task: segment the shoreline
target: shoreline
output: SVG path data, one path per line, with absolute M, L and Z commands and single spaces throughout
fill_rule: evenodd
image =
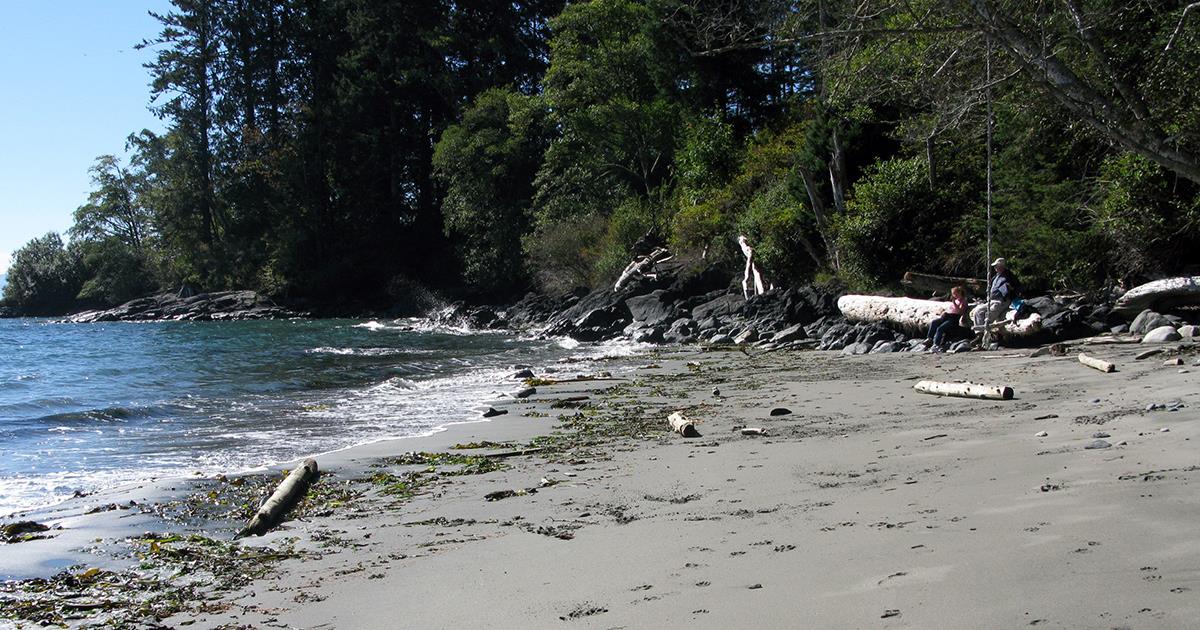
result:
M 536 443 L 531 434 L 556 436 L 544 452 L 507 457 L 500 468 L 460 476 L 455 466 L 417 464 L 399 457 L 394 441 L 321 465 L 340 483 L 359 473 L 423 480 L 403 497 L 376 485 L 342 508 L 293 520 L 242 548 L 290 550 L 290 554 L 250 581 L 208 591 L 212 602 L 174 611 L 162 623 L 195 627 L 392 627 L 399 617 L 412 626 L 437 627 L 472 624 L 512 627 L 779 627 L 798 623 L 820 627 L 1007 627 L 1045 624 L 1060 627 L 1185 627 L 1200 623 L 1200 608 L 1189 595 L 1200 588 L 1200 535 L 1193 531 L 1200 504 L 1192 489 L 1200 474 L 1193 442 L 1200 442 L 1194 344 L 1182 344 L 1183 367 L 1132 359 L 1144 346 L 1088 346 L 1088 352 L 1119 366 L 1107 375 L 1074 360 L 1019 351 L 968 354 L 847 356 L 826 352 L 747 352 L 734 350 L 661 349 L 631 359 L 660 367 L 634 370 L 631 379 L 548 385 L 497 423 L 463 424 L 400 448 L 461 453 L 447 448 L 457 440 Z M 921 378 L 1004 382 L 1017 388 L 1014 401 L 983 401 L 916 395 L 911 385 Z M 679 408 L 700 421 L 701 438 L 686 439 L 667 431 L 664 412 Z M 554 410 L 555 401 L 589 395 L 580 408 Z M 1099 433 L 1109 433 L 1107 449 L 1086 449 Z M 1176 411 L 1145 407 L 1174 401 L 1184 405 Z M 745 426 L 765 428 L 766 436 L 742 435 Z M 768 415 L 774 407 L 787 407 L 791 414 Z M 515 492 L 492 502 L 485 495 Z
M 94 552 L 77 549 L 94 538 L 89 534 L 94 530 L 121 539 L 120 528 L 130 535 L 142 530 L 142 525 L 155 519 L 134 518 L 117 529 L 105 515 L 135 502 L 135 507 L 178 501 L 193 491 L 192 486 L 220 478 L 267 478 L 275 471 L 289 469 L 309 458 L 317 459 L 322 472 L 337 471 L 343 475 L 361 475 L 376 461 L 403 452 L 445 451 L 459 443 L 527 441 L 537 436 L 545 427 L 521 426 L 522 416 L 518 408 L 524 401 L 504 395 L 471 403 L 464 407 L 464 415 L 491 407 L 510 410 L 504 414 L 490 418 L 478 417 L 448 422 L 415 435 L 386 437 L 239 470 L 227 470 L 207 475 L 187 475 L 157 476 L 123 482 L 114 487 L 75 495 L 47 505 L 18 510 L 2 516 L 0 522 L 11 523 L 29 521 L 50 525 L 49 538 L 0 546 L 8 549 L 0 562 L 0 581 L 45 578 L 70 567 L 97 561 Z M 640 348 L 627 355 L 609 355 L 602 351 L 614 348 L 607 344 L 590 344 L 600 353 L 595 356 L 577 356 L 545 366 L 558 372 L 561 365 L 598 364 L 617 361 L 632 365 L 645 350 Z M 515 390 L 522 386 L 522 379 L 509 378 L 495 382 L 496 388 Z M 201 533 L 223 530 L 210 524 L 192 529 Z M 122 562 L 98 562 L 98 566 L 118 568 Z M 114 509 L 101 509 L 113 505 L 122 506 Z M 122 519 L 136 514 L 121 514 Z M 65 530 L 75 535 L 62 536 Z

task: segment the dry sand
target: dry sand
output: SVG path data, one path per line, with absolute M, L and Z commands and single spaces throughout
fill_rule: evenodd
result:
M 1200 426 L 1194 355 L 1187 354 L 1185 368 L 1163 366 L 1163 356 L 1135 362 L 1140 346 L 1089 346 L 1088 353 L 1118 364 L 1112 375 L 1089 369 L 1070 357 L 1029 357 L 1027 352 L 845 357 L 829 353 L 767 353 L 668 351 L 638 360 L 662 366 L 634 371 L 629 379 L 539 386 L 537 395 L 497 422 L 459 426 L 431 438 L 382 443 L 340 453 L 321 462 L 343 479 L 379 471 L 379 458 L 411 450 L 443 450 L 455 443 L 483 440 L 520 442 L 551 431 L 567 413 L 565 444 L 571 449 L 504 458 L 508 470 L 439 479 L 405 502 L 371 492 L 349 510 L 288 524 L 252 543 L 272 545 L 293 537 L 312 554 L 282 562 L 270 576 L 218 598 L 211 612 L 167 618 L 168 627 L 405 628 L 1016 628 L 1200 628 L 1200 494 Z M 914 393 L 915 380 L 932 378 L 1012 385 L 1017 395 L 1011 402 L 942 398 Z M 700 437 L 689 439 L 665 432 L 667 414 L 676 408 L 699 420 Z M 581 394 L 592 397 L 580 412 L 549 408 L 554 400 Z M 536 493 L 485 502 L 488 492 L 539 487 Z M 1146 411 L 1147 405 L 1179 401 L 1182 409 Z M 1112 448 L 1086 450 L 1100 431 Z M 742 426 L 765 428 L 766 436 L 743 436 Z M 774 407 L 787 407 L 790 415 L 769 416 Z

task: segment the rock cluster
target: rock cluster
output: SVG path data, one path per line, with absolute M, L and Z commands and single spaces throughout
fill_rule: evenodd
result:
M 169 293 L 135 299 L 111 309 L 87 311 L 70 316 L 65 321 L 77 323 L 124 321 L 170 320 L 207 321 L 268 319 L 283 319 L 301 315 L 278 306 L 271 299 L 252 291 L 227 291 L 200 294 L 184 297 Z

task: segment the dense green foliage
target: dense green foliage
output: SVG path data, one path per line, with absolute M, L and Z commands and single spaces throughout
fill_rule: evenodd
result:
M 1088 288 L 1116 280 L 1192 271 L 1200 258 L 1200 13 L 1178 0 L 827 0 L 732 2 L 717 0 L 537 0 L 512 3 L 381 0 L 175 0 L 159 34 L 143 44 L 153 50 L 151 105 L 169 125 L 166 133 L 131 135 L 126 160 L 103 155 L 93 168 L 94 192 L 77 213 L 70 247 L 53 237 L 34 240 L 15 259 L 5 298 L 29 310 L 54 310 L 71 302 L 112 303 L 154 288 L 187 283 L 206 288 L 255 288 L 279 296 L 337 303 L 420 284 L 500 300 L 531 287 L 559 290 L 609 283 L 645 236 L 733 270 L 741 264 L 737 236 L 748 238 L 769 281 L 783 285 L 834 273 L 857 287 L 891 286 L 906 269 L 979 276 L 986 270 L 987 111 L 993 111 L 993 254 L 1005 255 L 1033 288 Z

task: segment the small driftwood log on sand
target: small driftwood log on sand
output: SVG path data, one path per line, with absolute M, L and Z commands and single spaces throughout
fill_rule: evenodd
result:
M 1166 309 L 1172 307 L 1200 304 L 1200 276 L 1170 278 L 1154 281 L 1132 288 L 1116 301 L 1113 311 L 1126 318 L 1133 318 L 1146 309 L 1151 308 Z
M 888 297 L 861 295 L 844 295 L 837 300 L 838 308 L 848 320 L 864 322 L 883 322 L 909 335 L 925 335 L 930 323 L 942 315 L 951 304 L 947 301 L 923 300 L 901 297 Z M 1041 331 L 1041 316 L 1035 313 L 1016 322 L 1001 320 L 991 324 L 992 337 L 998 340 L 1026 338 Z
M 314 459 L 308 458 L 289 474 L 270 497 L 266 500 L 246 526 L 237 534 L 236 539 L 252 535 L 260 536 L 276 526 L 289 511 L 303 498 L 311 484 L 315 481 L 318 475 L 318 466 Z
M 915 293 L 949 295 L 952 288 L 956 286 L 963 286 L 970 295 L 983 296 L 986 292 L 986 279 L 934 275 L 910 271 L 905 273 L 901 283 Z
M 1105 373 L 1111 373 L 1116 371 L 1116 366 L 1112 363 L 1080 353 L 1078 356 L 1078 361 L 1084 365 L 1091 367 Z
M 967 383 L 951 383 L 925 380 L 918 382 L 914 387 L 914 391 L 933 395 L 982 399 L 1003 400 L 1011 400 L 1014 396 L 1014 390 L 1007 386 L 995 386 Z
M 696 428 L 694 421 L 687 418 L 680 412 L 674 412 L 669 415 L 668 420 L 670 426 L 673 431 L 684 437 L 698 437 L 701 435 Z

